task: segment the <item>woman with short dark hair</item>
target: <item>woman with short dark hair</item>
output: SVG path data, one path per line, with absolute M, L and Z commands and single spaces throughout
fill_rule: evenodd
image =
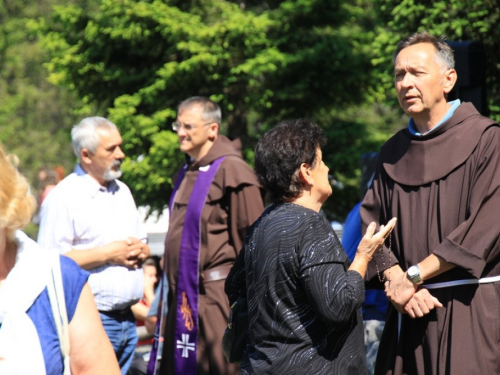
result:
M 226 292 L 232 305 L 240 293 L 246 293 L 249 309 L 249 328 L 246 347 L 241 365 L 241 374 L 292 374 L 367 374 L 361 309 L 364 298 L 364 277 L 368 263 L 376 250 L 380 248 L 395 225 L 395 218 L 375 234 L 376 223 L 370 225 L 358 248 L 355 259 L 350 262 L 330 224 L 320 212 L 321 206 L 332 193 L 328 177 L 328 168 L 322 160 L 321 148 L 326 142 L 322 131 L 317 125 L 306 119 L 281 122 L 260 139 L 255 150 L 255 170 L 260 182 L 267 190 L 273 203 L 252 226 L 244 246 L 226 282 Z

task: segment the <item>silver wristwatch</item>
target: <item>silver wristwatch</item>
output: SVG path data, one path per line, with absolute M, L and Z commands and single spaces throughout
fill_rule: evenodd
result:
M 420 271 L 418 265 L 414 265 L 409 268 L 408 267 L 407 275 L 410 281 L 412 281 L 414 284 L 419 285 L 423 283 L 423 282 L 420 275 Z

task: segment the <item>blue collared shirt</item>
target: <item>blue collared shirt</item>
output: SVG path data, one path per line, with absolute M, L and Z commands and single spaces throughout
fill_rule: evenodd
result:
M 450 108 L 446 114 L 440 122 L 430 130 L 424 133 L 420 133 L 416 128 L 413 118 L 411 118 L 408 125 L 408 129 L 412 135 L 417 136 L 423 136 L 428 134 L 434 131 L 446 121 L 453 115 L 455 111 L 461 103 L 459 99 L 452 101 L 448 103 L 452 106 Z

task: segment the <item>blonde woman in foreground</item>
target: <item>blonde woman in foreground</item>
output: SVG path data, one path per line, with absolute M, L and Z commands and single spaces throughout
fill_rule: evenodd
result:
M 30 221 L 35 209 L 35 199 L 31 196 L 27 180 L 18 172 L 0 144 L 0 375 L 52 375 L 69 374 L 69 369 L 73 375 L 86 374 L 121 374 L 111 345 L 103 329 L 90 288 L 87 284 L 88 273 L 84 271 L 72 260 L 64 256 L 56 257 L 29 238 L 20 230 Z M 58 288 L 48 288 L 52 281 L 53 269 L 58 273 L 59 267 L 62 274 L 62 284 L 65 303 L 60 305 L 67 314 L 60 314 L 61 308 L 54 307 L 48 292 Z M 69 345 L 63 333 L 59 339 L 55 315 L 60 323 L 66 315 L 69 323 L 66 327 L 69 334 Z

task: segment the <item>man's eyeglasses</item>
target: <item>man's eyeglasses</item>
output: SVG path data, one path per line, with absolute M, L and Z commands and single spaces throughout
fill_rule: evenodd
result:
M 180 130 L 182 128 L 184 128 L 185 131 L 188 132 L 200 126 L 195 126 L 187 124 L 183 124 L 177 121 L 176 121 L 172 123 L 172 130 L 176 132 Z M 212 122 L 214 121 L 203 124 L 202 126 L 210 125 L 211 124 L 215 122 Z

